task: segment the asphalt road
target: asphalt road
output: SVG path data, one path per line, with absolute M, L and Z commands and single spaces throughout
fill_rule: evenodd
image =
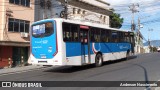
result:
M 144 82 L 153 81 L 157 82 L 156 81 L 160 80 L 160 53 L 152 53 L 148 54 L 144 54 L 132 57 L 129 60 L 125 61 L 126 60 L 112 61 L 107 62 L 101 67 L 95 67 L 92 65 L 77 67 L 51 67 L 39 70 L 36 70 L 27 72 L 12 74 L 1 76 L 0 77 L 0 81 L 146 81 Z M 51 90 L 160 90 L 160 89 L 156 88 L 144 87 L 54 87 L 46 88 L 42 87 L 44 88 L 23 88 L 25 90 Z M 22 88 L 0 88 L 0 90 L 10 90 L 12 89 L 21 90 Z

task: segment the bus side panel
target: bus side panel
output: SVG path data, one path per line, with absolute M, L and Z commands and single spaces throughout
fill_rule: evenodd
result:
M 112 60 L 121 59 L 126 57 L 127 50 L 131 50 L 131 46 L 130 43 L 93 43 L 89 45 L 91 46 L 89 47 L 93 47 L 90 49 L 91 55 L 91 63 L 95 63 L 95 57 L 97 52 L 101 52 L 103 55 L 104 62 L 105 61 Z
M 81 47 L 81 43 L 79 42 L 66 42 L 66 55 L 67 61 L 67 65 L 82 65 L 81 56 L 81 51 L 82 51 Z
M 96 52 L 101 52 L 103 55 L 104 61 L 113 60 L 124 58 L 126 57 L 127 50 L 130 50 L 131 48 L 130 44 L 128 43 L 94 43 L 94 46 L 93 43 L 91 43 L 90 45 L 91 49 L 90 47 L 91 61 L 91 63 L 95 63 L 95 60 Z M 82 53 L 81 55 L 82 50 L 81 43 L 66 42 L 66 52 L 67 62 L 68 60 L 67 65 L 81 65 L 84 63 L 81 60 L 82 56 L 81 58 Z

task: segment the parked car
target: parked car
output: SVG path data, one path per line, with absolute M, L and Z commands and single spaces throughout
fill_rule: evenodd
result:
M 160 52 L 160 48 L 158 48 L 157 51 Z

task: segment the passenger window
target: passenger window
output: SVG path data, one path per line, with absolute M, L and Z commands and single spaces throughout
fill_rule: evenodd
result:
M 117 31 L 112 31 L 112 42 L 119 42 L 118 33 Z
M 130 42 L 129 33 L 125 33 L 124 40 L 126 42 Z
M 91 41 L 94 42 L 100 42 L 100 29 L 96 28 L 91 28 Z
M 71 25 L 71 31 L 72 41 L 76 41 L 74 42 L 79 41 L 78 34 L 78 25 Z
M 63 23 L 63 40 L 66 42 L 70 41 L 71 43 L 71 41 L 74 42 L 80 41 L 79 40 L 78 31 L 78 25 L 74 24 L 67 23 Z
M 101 33 L 101 41 L 103 42 L 107 42 L 108 41 L 107 38 L 106 30 L 103 30 L 102 28 Z
M 111 42 L 111 32 L 112 31 L 108 30 L 106 32 L 106 42 Z
M 123 32 L 119 32 L 119 40 L 120 42 L 124 42 L 124 36 Z
M 70 25 L 66 23 L 64 23 L 63 26 L 63 37 L 64 41 L 70 41 Z

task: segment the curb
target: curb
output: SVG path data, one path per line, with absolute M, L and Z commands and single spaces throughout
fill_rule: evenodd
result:
M 30 69 L 18 70 L 13 71 L 9 72 L 0 73 L 0 76 L 2 76 L 6 75 L 19 73 L 32 71 L 35 70 L 48 68 L 44 66 L 41 67 L 33 68 Z M 8 69 L 7 67 L 6 69 Z

